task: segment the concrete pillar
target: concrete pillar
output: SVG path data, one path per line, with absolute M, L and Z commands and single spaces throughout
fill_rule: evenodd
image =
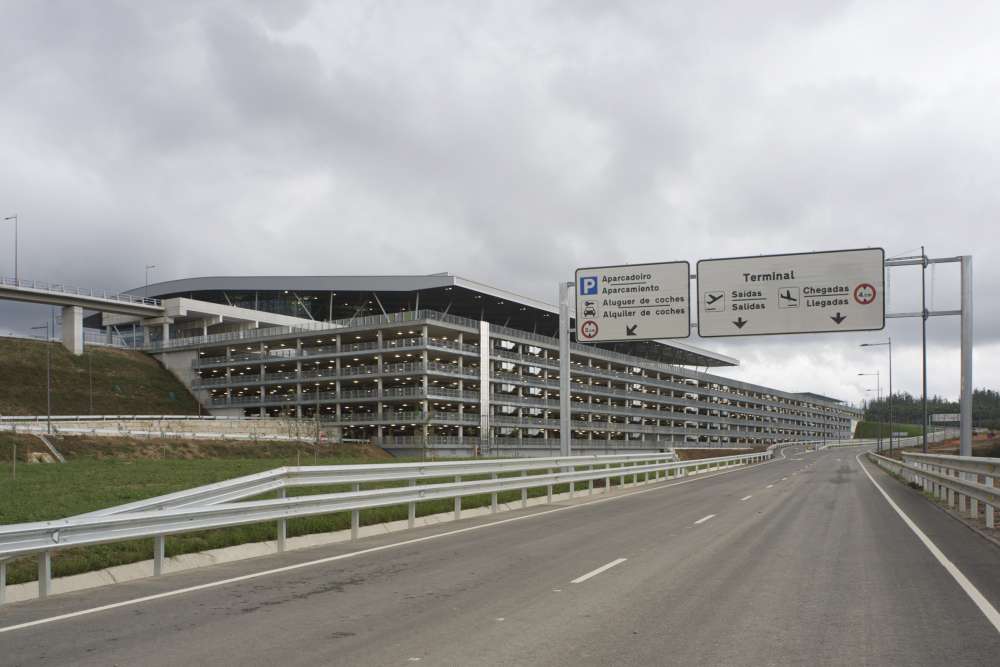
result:
M 161 325 L 162 327 L 162 335 L 161 342 L 165 343 L 170 340 L 169 322 L 165 322 Z
M 83 335 L 82 308 L 78 306 L 65 306 L 62 310 L 62 336 L 64 346 L 75 355 L 83 355 Z

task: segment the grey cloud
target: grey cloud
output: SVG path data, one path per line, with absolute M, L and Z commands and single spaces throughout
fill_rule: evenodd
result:
M 222 273 L 393 273 L 450 271 L 552 302 L 556 284 L 577 266 L 880 245 L 893 255 L 925 244 L 933 255 L 975 253 L 977 303 L 996 301 L 1000 270 L 989 259 L 999 248 L 991 227 L 1000 203 L 991 177 L 997 172 L 998 76 L 982 64 L 1000 59 L 987 26 L 998 18 L 996 8 L 982 7 L 957 21 L 949 9 L 903 3 L 874 6 L 846 2 L 794 3 L 763 3 L 333 3 L 209 2 L 130 3 L 10 2 L 0 9 L 0 78 L 6 97 L 0 107 L 0 209 L 22 214 L 22 274 L 115 289 L 139 284 L 144 264 L 156 263 L 155 279 Z M 781 364 L 783 350 L 854 346 L 853 339 L 802 338 L 699 342 L 763 363 Z M 828 361 L 804 359 L 783 387 L 800 388 L 832 378 Z M 1000 340 L 1000 316 L 985 305 L 977 309 L 977 339 L 985 346 Z M 916 272 L 893 271 L 895 308 L 913 307 Z M 930 341 L 941 350 L 954 350 L 953 324 L 934 322 Z M 915 323 L 892 323 L 889 330 L 902 348 L 919 339 Z M 26 310 L 0 304 L 0 323 L 24 319 Z M 6 230 L 0 226 L 0 271 L 10 273 Z M 954 294 L 941 268 L 938 304 Z M 978 377 L 985 384 L 1000 384 L 997 374 Z M 888 15 L 900 29 L 884 29 Z

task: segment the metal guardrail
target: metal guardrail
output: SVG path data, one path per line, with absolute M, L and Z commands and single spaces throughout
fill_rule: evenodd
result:
M 624 486 L 628 477 L 635 484 L 685 476 L 694 473 L 762 462 L 771 458 L 770 451 L 676 463 L 673 453 L 580 456 L 344 466 L 287 467 L 59 520 L 0 526 L 0 576 L 5 576 L 5 559 L 38 553 L 39 597 L 47 597 L 51 587 L 51 559 L 54 549 L 86 546 L 138 538 L 154 537 L 154 576 L 163 573 L 165 535 L 270 521 L 278 521 L 277 550 L 285 550 L 287 519 L 351 511 L 351 539 L 358 539 L 359 510 L 407 504 L 409 527 L 415 526 L 416 502 L 453 498 L 455 517 L 460 518 L 462 496 L 491 493 L 491 511 L 498 511 L 498 493 L 521 490 L 521 506 L 527 506 L 528 490 L 545 486 L 550 503 L 555 485 L 569 484 L 573 496 L 577 484 L 587 482 L 587 493 L 593 493 L 595 480 L 604 479 L 606 493 L 614 477 Z M 298 486 L 322 486 L 349 485 L 352 490 L 285 498 L 286 489 Z M 277 490 L 279 498 L 266 500 L 242 500 Z M 396 484 L 362 490 L 361 485 Z M 461 479 L 471 475 L 480 479 Z
M 967 504 L 969 517 L 979 519 L 979 502 L 984 503 L 986 528 L 995 527 L 995 510 L 1000 507 L 1000 488 L 996 488 L 996 481 L 1000 474 L 1000 458 L 970 457 L 902 452 L 903 462 L 869 452 L 870 459 L 881 467 L 920 486 L 924 492 L 932 495 L 939 500 L 947 502 L 948 506 L 965 513 Z
M 50 283 L 42 281 L 28 280 L 16 280 L 10 277 L 0 277 L 0 286 L 39 291 L 42 292 L 63 294 L 145 306 L 158 307 L 162 305 L 159 299 L 139 297 L 130 295 L 86 288 L 80 288 L 58 283 Z

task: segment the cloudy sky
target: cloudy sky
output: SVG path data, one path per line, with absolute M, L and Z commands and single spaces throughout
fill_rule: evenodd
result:
M 501 1 L 164 2 L 0 0 L 0 213 L 20 215 L 20 276 L 121 290 L 142 284 L 145 264 L 156 264 L 153 281 L 200 275 L 422 273 L 447 271 L 553 302 L 557 284 L 579 266 L 880 246 L 891 256 L 912 254 L 925 244 L 931 256 L 975 255 L 975 385 L 1000 388 L 1000 240 L 1000 89 L 1000 4 L 921 2 L 764 1 L 752 2 Z M 887 371 L 885 353 L 856 347 L 886 334 L 689 341 L 741 358 L 743 365 L 725 374 L 790 390 L 814 390 L 857 402 L 871 384 L 858 371 Z M 958 318 L 936 318 L 929 322 L 929 384 L 932 394 L 958 395 Z M 919 320 L 890 320 L 896 388 L 919 394 Z M 919 269 L 890 271 L 889 311 L 919 308 Z M 943 265 L 927 273 L 934 309 L 958 305 L 957 266 Z M 47 308 L 0 303 L 0 333 L 21 331 L 47 317 Z M 13 228 L 0 224 L 0 274 L 13 274 Z

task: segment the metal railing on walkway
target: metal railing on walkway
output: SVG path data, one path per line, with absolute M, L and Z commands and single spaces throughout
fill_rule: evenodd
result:
M 51 589 L 51 558 L 55 549 L 86 546 L 140 538 L 154 538 L 154 576 L 163 573 L 165 535 L 273 521 L 277 521 L 277 551 L 285 550 L 287 519 L 351 511 L 351 539 L 358 539 L 360 510 L 401 505 L 408 505 L 408 526 L 415 526 L 416 503 L 453 498 L 455 517 L 460 518 L 462 497 L 480 494 L 491 494 L 491 512 L 498 512 L 499 493 L 519 491 L 522 508 L 527 506 L 529 489 L 545 487 L 549 503 L 555 486 L 569 484 L 569 493 L 594 493 L 594 480 L 603 480 L 606 493 L 615 477 L 623 487 L 628 479 L 636 484 L 762 462 L 771 458 L 770 451 L 683 462 L 674 461 L 674 454 L 660 453 L 357 465 L 286 467 L 59 520 L 0 526 L 0 576 L 5 580 L 5 559 L 33 554 L 38 554 L 39 597 L 45 598 Z M 351 490 L 286 498 L 286 490 L 293 487 L 349 486 Z M 243 500 L 276 491 L 279 498 L 263 500 Z M 588 484 L 585 490 L 575 488 L 582 483 Z
M 70 286 L 60 283 L 51 283 L 43 281 L 16 279 L 9 277 L 0 277 L 0 286 L 20 289 L 91 298 L 122 303 L 155 307 L 161 306 L 161 300 L 152 298 L 137 297 L 131 295 L 87 288 L 82 288 Z

